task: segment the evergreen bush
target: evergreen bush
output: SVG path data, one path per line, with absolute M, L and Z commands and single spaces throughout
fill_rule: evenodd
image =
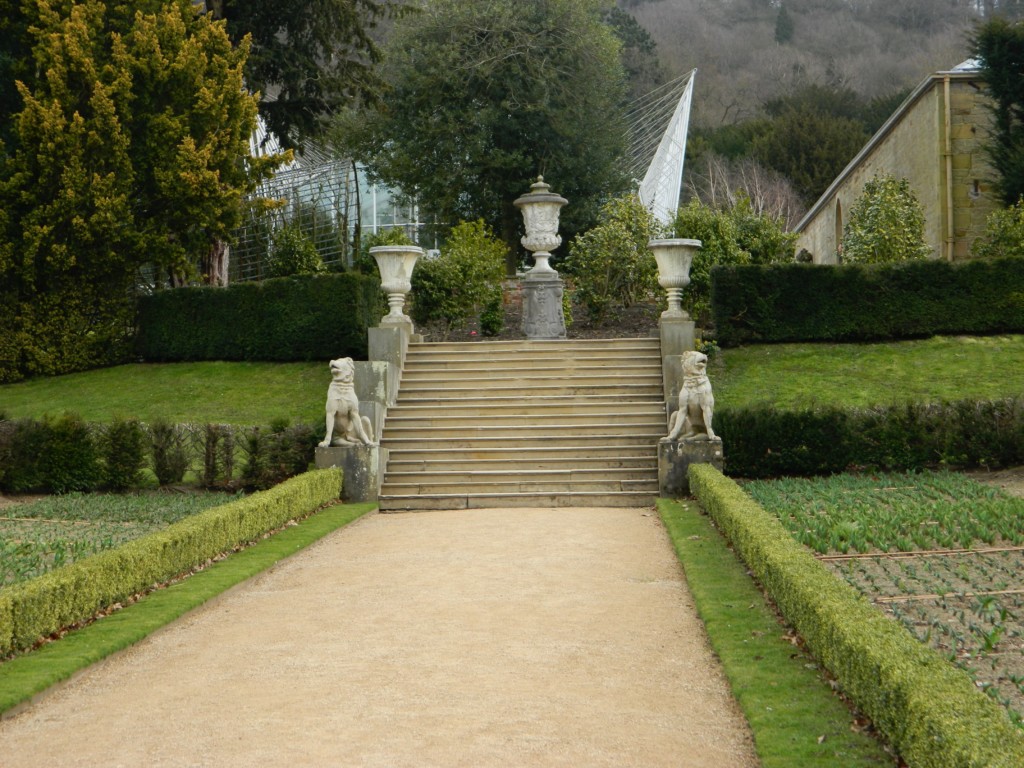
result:
M 150 433 L 153 470 L 160 486 L 175 484 L 181 482 L 188 467 L 188 460 L 185 445 L 184 433 L 181 427 L 159 419 L 150 424 Z
M 385 311 L 378 278 L 354 273 L 305 275 L 266 280 L 261 283 L 240 283 L 227 288 L 193 287 L 164 290 L 139 300 L 137 352 L 145 361 L 241 360 L 292 361 L 336 358 L 340 355 L 363 359 L 367 352 L 367 328 L 376 324 Z
M 626 307 L 651 299 L 658 291 L 656 262 L 648 246 L 650 240 L 659 236 L 660 230 L 653 216 L 636 195 L 628 195 L 608 201 L 601 209 L 598 225 L 575 238 L 570 245 L 568 257 L 564 265 L 565 271 L 572 276 L 575 297 L 593 319 L 601 319 L 614 307 Z
M 797 264 L 717 267 L 712 274 L 712 314 L 716 338 L 723 347 L 752 343 L 803 341 L 862 341 L 925 337 L 933 335 L 1010 333 L 1024 331 L 1024 258 L 1000 258 L 955 263 L 933 260 L 914 260 L 893 264 L 836 266 Z
M 138 486 L 141 478 L 141 472 L 145 464 L 145 453 L 146 435 L 140 423 L 136 420 L 115 419 L 106 429 L 101 442 L 104 461 L 104 486 L 114 491 L 124 491 Z
M 1007 257 L 1024 258 L 1024 197 L 1012 206 L 995 211 L 988 216 L 986 223 L 986 229 L 982 237 L 976 239 L 972 245 L 972 255 L 977 258 L 998 258 Z
M 55 419 L 25 420 L 20 422 L 12 437 L 11 460 L 5 479 L 6 488 L 14 493 L 37 492 L 60 493 L 93 491 L 99 487 L 103 479 L 96 442 L 89 427 L 76 414 L 66 414 Z
M 271 278 L 296 275 L 319 274 L 326 271 L 323 261 L 312 239 L 296 224 L 288 224 L 274 231 L 267 259 L 266 275 Z
M 459 223 L 452 231 L 437 257 L 420 259 L 412 276 L 412 286 L 410 314 L 417 323 L 441 322 L 448 328 L 478 315 L 487 307 L 501 301 L 507 248 L 482 220 Z
M 849 219 L 843 230 L 841 257 L 844 263 L 888 263 L 928 257 L 932 249 L 924 242 L 924 215 L 923 210 L 907 179 L 881 173 L 870 179 L 850 210 Z
M 926 404 L 915 403 L 867 408 L 818 407 L 795 411 L 779 411 L 769 405 L 738 409 L 718 409 L 714 426 L 726 446 L 726 469 L 731 476 L 754 478 L 824 475 L 855 469 L 905 471 L 943 466 L 1000 468 L 1024 463 L 1024 396 L 995 400 L 969 400 Z

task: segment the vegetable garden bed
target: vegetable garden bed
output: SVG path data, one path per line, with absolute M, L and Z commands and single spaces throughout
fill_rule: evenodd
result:
M 860 591 L 881 610 L 907 627 L 911 633 L 971 674 L 978 687 L 1003 704 L 1019 727 L 1024 727 L 1024 501 L 962 475 L 942 473 L 856 475 L 750 482 L 744 487 L 766 509 L 777 515 L 793 536 L 810 548 L 834 573 Z
M 27 503 L 10 503 L 0 506 L 0 588 L 31 579 L 49 571 L 156 531 L 206 508 L 226 503 L 233 496 L 223 493 L 200 493 L 154 492 L 138 494 L 70 494 L 43 498 Z

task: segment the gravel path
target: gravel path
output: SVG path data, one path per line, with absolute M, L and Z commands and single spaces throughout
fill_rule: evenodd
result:
M 0 723 L 0 763 L 4 766 L 389 766 L 656 766 L 734 768 L 757 765 L 751 737 L 707 642 L 668 538 L 652 509 L 562 509 L 456 511 L 368 516 L 263 573 L 128 650 L 91 669 L 20 714 Z

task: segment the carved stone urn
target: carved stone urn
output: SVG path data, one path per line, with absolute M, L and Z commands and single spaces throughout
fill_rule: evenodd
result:
M 668 309 L 663 312 L 661 318 L 689 320 L 689 315 L 682 307 L 681 302 L 683 289 L 690 283 L 689 273 L 695 253 L 702 245 L 701 240 L 687 239 L 657 239 L 649 241 L 648 246 L 655 256 L 659 274 L 658 283 L 667 290 Z
M 377 263 L 381 278 L 381 286 L 388 296 L 389 311 L 380 322 L 380 326 L 405 326 L 412 332 L 412 321 L 404 312 L 405 297 L 411 289 L 411 276 L 417 260 L 424 253 L 420 247 L 408 245 L 370 247 L 369 251 Z
M 535 263 L 534 267 L 527 272 L 527 277 L 557 276 L 557 272 L 549 265 L 550 251 L 558 247 L 562 241 L 557 232 L 560 209 L 569 202 L 559 195 L 550 191 L 550 185 L 545 183 L 542 176 L 538 176 L 537 181 L 531 185 L 531 192 L 516 199 L 513 204 L 523 212 L 526 234 L 521 240 L 522 245 L 532 253 Z

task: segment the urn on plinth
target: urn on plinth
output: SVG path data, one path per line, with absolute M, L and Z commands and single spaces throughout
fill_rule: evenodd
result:
M 409 245 L 373 246 L 368 250 L 377 263 L 381 278 L 381 287 L 388 296 L 389 312 L 381 319 L 380 326 L 405 326 L 412 332 L 412 320 L 404 311 L 405 297 L 411 289 L 411 276 L 417 260 L 424 253 L 421 248 Z
M 661 317 L 667 319 L 690 320 L 689 314 L 683 309 L 681 302 L 683 290 L 690 282 L 689 273 L 695 253 L 702 245 L 701 240 L 687 239 L 655 239 L 647 243 L 657 262 L 659 285 L 667 290 L 668 309 L 663 312 Z
M 560 209 L 569 202 L 559 195 L 550 191 L 550 186 L 544 182 L 543 176 L 539 176 L 536 182 L 531 185 L 531 192 L 520 197 L 512 203 L 523 212 L 526 234 L 521 240 L 522 245 L 532 254 L 535 262 L 534 267 L 527 272 L 526 278 L 552 276 L 557 276 L 557 272 L 549 265 L 550 251 L 558 247 L 562 241 L 558 233 Z

